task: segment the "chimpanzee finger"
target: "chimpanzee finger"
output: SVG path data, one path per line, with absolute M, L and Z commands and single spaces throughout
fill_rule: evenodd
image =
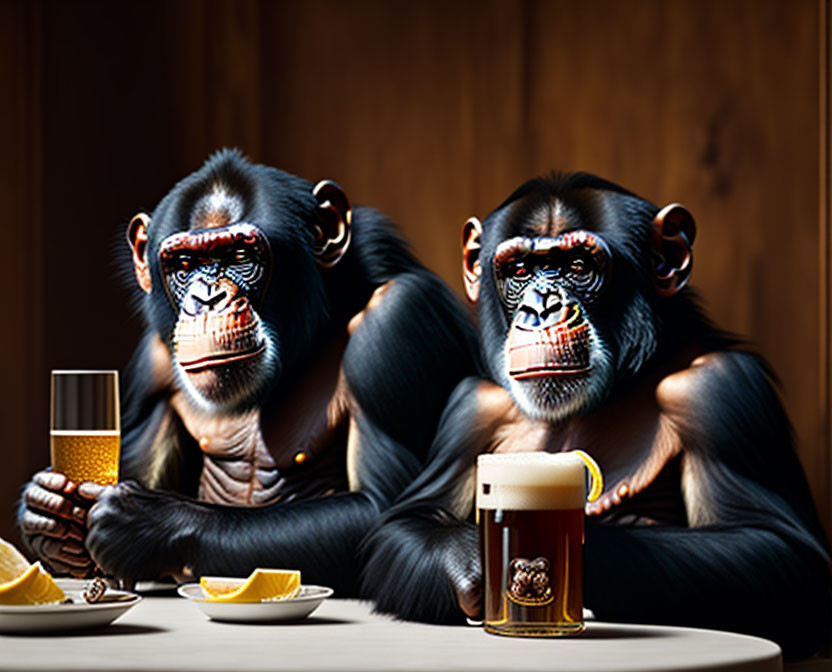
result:
M 62 549 L 65 553 L 77 556 L 83 556 L 90 557 L 88 552 L 82 542 L 71 539 L 62 540 Z
M 83 568 L 78 568 L 68 567 L 67 571 L 73 578 L 82 579 L 89 579 L 94 575 L 95 571 L 95 566 L 92 564 L 88 566 Z
M 45 489 L 66 494 L 72 494 L 76 489 L 76 484 L 65 475 L 59 472 L 49 471 L 40 471 L 33 476 L 33 481 Z
M 476 620 L 482 618 L 482 590 L 477 587 L 473 587 L 466 590 L 461 590 L 457 589 L 457 594 L 458 604 L 467 617 Z
M 59 563 L 71 568 L 82 569 L 92 566 L 92 561 L 89 555 L 85 553 L 82 555 L 75 553 L 70 553 L 65 543 L 54 539 L 44 538 L 38 549 L 42 555 L 46 557 L 48 563 Z
M 76 567 L 65 564 L 55 560 L 43 562 L 44 566 L 50 574 L 57 577 L 62 576 L 68 576 L 80 579 L 90 578 L 95 573 L 95 566 L 92 564 L 86 567 Z
M 52 516 L 56 516 L 69 521 L 74 521 L 84 525 L 86 515 L 84 509 L 75 505 L 68 497 L 46 489 L 32 482 L 26 489 L 24 493 L 24 501 L 28 508 Z
M 32 536 L 41 535 L 61 540 L 72 539 L 79 541 L 83 541 L 84 535 L 81 529 L 62 520 L 41 515 L 31 509 L 27 509 L 23 514 L 20 520 L 20 526 L 23 533 L 28 536 Z
M 78 578 L 85 578 L 90 576 L 95 572 L 95 567 L 88 555 L 86 559 L 81 556 L 72 556 L 63 551 L 61 546 L 62 542 L 50 539 L 43 536 L 37 536 L 30 540 L 30 546 L 40 559 L 45 568 L 54 575 L 68 575 Z
M 77 493 L 81 499 L 85 500 L 89 503 L 94 503 L 99 497 L 103 493 L 112 487 L 103 485 L 93 482 L 86 481 L 80 484 L 77 489 Z

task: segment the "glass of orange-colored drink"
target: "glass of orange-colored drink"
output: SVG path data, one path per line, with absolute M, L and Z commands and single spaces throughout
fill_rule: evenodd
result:
M 104 485 L 117 484 L 120 452 L 120 426 L 118 376 L 118 371 L 80 370 L 53 370 L 51 385 L 51 422 L 50 441 L 52 469 L 63 474 L 76 483 L 91 481 Z

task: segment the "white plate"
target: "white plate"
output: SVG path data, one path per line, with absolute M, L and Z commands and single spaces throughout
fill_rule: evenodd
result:
M 108 589 L 102 602 L 89 604 L 83 600 L 82 593 L 87 582 L 83 580 L 67 579 L 57 579 L 56 583 L 62 588 L 72 603 L 61 604 L 19 606 L 0 605 L 0 632 L 9 633 L 31 633 L 89 629 L 108 625 L 141 601 L 141 597 L 131 592 Z
M 210 601 L 206 599 L 200 584 L 192 583 L 183 585 L 178 588 L 178 593 L 196 604 L 208 618 L 219 621 L 242 622 L 261 622 L 292 621 L 302 619 L 312 613 L 324 600 L 332 595 L 334 591 L 330 588 L 313 585 L 302 585 L 298 596 L 287 600 L 250 603 L 231 603 Z

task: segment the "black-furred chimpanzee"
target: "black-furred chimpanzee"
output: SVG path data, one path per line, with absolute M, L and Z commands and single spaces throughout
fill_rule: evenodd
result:
M 128 231 L 134 273 L 142 291 L 147 332 L 127 371 L 123 405 L 121 482 L 102 494 L 99 486 L 67 483 L 63 474 L 39 472 L 24 492 L 19 521 L 29 547 L 55 570 L 84 577 L 96 563 L 108 574 L 125 579 L 212 574 L 244 576 L 257 566 L 302 569 L 304 581 L 332 586 L 342 595 L 356 594 L 358 582 L 357 546 L 371 524 L 421 469 L 446 400 L 457 383 L 476 369 L 477 333 L 450 290 L 417 262 L 383 216 L 368 208 L 352 209 L 342 190 L 330 181 L 313 184 L 272 168 L 250 164 L 237 152 L 224 150 L 174 187 L 152 214 L 135 216 Z
M 778 641 L 789 656 L 820 648 L 830 629 L 829 552 L 793 445 L 791 429 L 765 362 L 705 319 L 686 284 L 690 271 L 694 221 L 679 204 L 662 209 L 605 180 L 581 173 L 532 180 L 519 188 L 482 223 L 471 218 L 463 229 L 463 269 L 468 297 L 478 303 L 482 347 L 491 380 L 471 378 L 459 383 L 443 415 L 425 472 L 409 486 L 368 539 L 364 582 L 379 610 L 410 619 L 446 623 L 481 614 L 481 578 L 473 513 L 473 470 L 477 455 L 484 452 L 585 450 L 599 462 L 607 483 L 601 498 L 587 507 L 584 561 L 584 602 L 602 620 L 694 625 L 753 633 Z

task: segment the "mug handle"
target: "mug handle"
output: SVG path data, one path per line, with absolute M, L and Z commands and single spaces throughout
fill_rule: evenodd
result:
M 596 461 L 587 453 L 582 450 L 573 450 L 572 453 L 577 455 L 583 460 L 590 475 L 591 481 L 591 486 L 587 498 L 587 502 L 592 502 L 598 499 L 602 493 L 604 488 L 604 479 L 600 468 Z

